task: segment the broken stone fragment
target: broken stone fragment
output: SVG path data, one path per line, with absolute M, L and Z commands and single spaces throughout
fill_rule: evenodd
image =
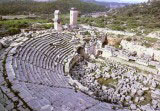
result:
M 11 43 L 12 42 L 8 39 L 4 39 L 0 40 L 1 45 L 5 48 L 9 47 Z
M 144 91 L 142 90 L 138 90 L 137 93 L 140 97 L 141 96 L 144 94 Z
M 136 110 L 136 108 L 137 108 L 135 104 L 131 104 L 130 106 L 131 110 Z

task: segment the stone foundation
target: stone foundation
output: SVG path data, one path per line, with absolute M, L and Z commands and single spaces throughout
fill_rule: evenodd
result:
M 148 55 L 154 58 L 154 60 L 159 61 L 160 63 L 160 50 L 156 50 L 152 48 L 146 48 L 145 46 L 141 46 L 136 44 L 132 42 L 129 42 L 125 40 L 122 40 L 121 44 L 123 48 L 124 49 L 125 49 L 131 52 L 135 52 L 133 51 L 137 52 L 137 55 L 140 56 L 144 54 Z

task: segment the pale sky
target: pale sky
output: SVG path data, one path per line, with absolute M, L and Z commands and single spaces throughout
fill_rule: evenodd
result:
M 114 2 L 127 3 L 136 3 L 147 2 L 149 0 L 95 0 L 98 1 L 103 1 L 110 2 Z M 50 1 L 48 0 L 34 0 L 37 1 Z
M 147 2 L 149 0 L 95 0 L 98 1 L 102 1 L 111 2 L 115 2 L 128 3 L 136 3 Z

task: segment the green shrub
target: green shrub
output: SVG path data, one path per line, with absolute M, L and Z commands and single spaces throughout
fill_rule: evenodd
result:
M 157 38 L 145 37 L 144 39 L 148 41 L 149 42 L 150 42 L 154 43 L 158 41 L 158 39 Z
M 49 29 L 55 26 L 52 24 L 44 24 L 43 26 L 45 29 Z
M 121 21 L 117 20 L 113 21 L 113 24 L 121 24 Z
M 5 36 L 6 32 L 0 32 L 0 36 L 2 37 Z
M 150 43 L 143 43 L 145 44 L 142 44 L 148 48 L 152 46 Z
M 126 27 L 118 25 L 112 25 L 110 28 L 113 30 L 121 31 L 125 31 Z
M 127 36 L 126 41 L 131 41 L 133 39 L 129 37 L 128 38 Z
M 98 27 L 105 28 L 106 25 L 102 23 L 99 23 L 95 25 Z
M 8 29 L 9 36 L 10 35 L 12 35 L 20 33 L 22 31 L 18 28 L 14 28 L 12 27 Z
M 92 35 L 87 31 L 86 30 L 85 35 Z

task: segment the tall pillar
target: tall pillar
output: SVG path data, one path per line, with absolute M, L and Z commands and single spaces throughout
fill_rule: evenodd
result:
M 78 12 L 76 8 L 71 8 L 70 13 L 70 25 L 73 26 L 77 26 Z
M 54 29 L 58 31 L 62 31 L 63 30 L 61 22 L 61 19 L 59 17 L 60 11 L 59 10 L 55 10 L 54 15 Z

